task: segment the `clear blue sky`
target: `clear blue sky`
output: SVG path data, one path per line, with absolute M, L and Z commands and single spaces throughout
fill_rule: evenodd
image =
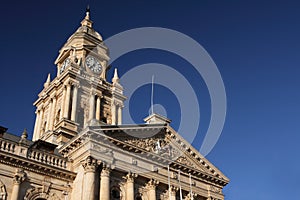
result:
M 217 1 L 213 0 L 185 1 L 71 1 L 52 1 L 44 2 L 40 1 L 5 1 L 0 5 L 1 30 L 0 45 L 1 71 L 0 86 L 1 90 L 0 111 L 0 125 L 7 127 L 11 133 L 20 134 L 25 127 L 32 134 L 35 109 L 32 104 L 40 91 L 48 73 L 56 75 L 56 68 L 53 64 L 59 50 L 69 36 L 76 30 L 84 16 L 85 7 L 89 3 L 91 7 L 91 15 L 95 28 L 105 38 L 129 29 L 150 26 L 170 28 L 181 32 L 193 38 L 207 50 L 217 65 L 223 79 L 227 93 L 228 109 L 225 125 L 221 137 L 212 152 L 207 156 L 209 160 L 224 172 L 231 180 L 230 184 L 223 189 L 227 200 L 300 199 L 300 144 L 300 89 L 300 55 L 300 3 L 296 1 Z M 189 64 L 174 55 L 155 50 L 130 52 L 114 63 L 119 68 L 120 76 L 134 66 L 150 62 L 164 63 L 178 68 Z M 204 116 L 200 132 L 207 129 L 210 110 L 209 96 L 203 80 L 196 88 L 199 92 L 200 105 Z M 131 103 L 140 111 L 132 114 L 137 121 L 141 120 L 146 114 L 149 108 L 147 103 L 137 99 L 149 94 L 149 85 L 138 89 Z M 157 86 L 155 102 L 163 105 L 174 96 L 167 88 Z M 172 125 L 177 129 L 179 120 L 177 109 L 178 104 L 175 100 L 172 106 L 165 105 L 169 118 L 173 119 Z M 181 68 L 182 73 L 189 77 L 192 85 L 200 79 L 191 71 Z M 203 138 L 200 133 L 193 144 L 197 149 Z

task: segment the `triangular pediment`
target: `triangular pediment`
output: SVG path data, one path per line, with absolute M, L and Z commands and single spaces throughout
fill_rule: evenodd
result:
M 171 127 L 165 124 L 146 124 L 144 125 L 126 126 L 110 127 L 112 126 L 106 128 L 102 127 L 102 131 L 106 134 L 116 139 L 115 143 L 125 150 L 134 152 L 141 151 L 148 152 L 151 154 L 150 158 L 161 163 L 167 164 L 175 170 L 181 170 L 190 173 L 196 173 L 214 178 L 228 182 L 229 180 L 226 176 L 203 156 Z
M 208 181 L 223 187 L 229 182 L 229 179 L 193 147 L 173 129 L 168 124 L 143 124 L 141 125 L 120 125 L 116 126 L 108 125 L 89 127 L 92 129 L 86 130 L 86 134 L 82 133 L 82 135 L 86 135 L 89 142 L 90 140 L 97 141 L 98 145 L 92 145 L 93 147 L 98 146 L 102 150 L 106 148 L 104 146 L 108 144 L 110 149 L 113 151 L 128 155 L 130 159 L 142 160 L 146 160 L 149 165 L 165 168 L 169 167 L 175 173 L 182 172 L 182 174 L 190 174 L 204 181 Z M 61 153 L 66 156 L 76 149 L 78 145 L 84 144 L 86 140 L 78 134 L 78 138 L 72 140 L 61 149 Z M 107 159 L 112 159 L 112 154 L 109 152 Z M 96 151 L 94 156 L 98 155 Z

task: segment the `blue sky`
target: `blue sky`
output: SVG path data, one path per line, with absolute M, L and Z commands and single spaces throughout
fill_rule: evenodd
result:
M 84 15 L 86 5 L 91 4 L 91 17 L 94 22 L 94 28 L 106 38 L 123 31 L 134 28 L 152 26 L 173 29 L 189 36 L 202 45 L 214 60 L 223 78 L 227 96 L 227 116 L 222 134 L 217 144 L 207 157 L 214 164 L 230 178 L 231 182 L 224 190 L 226 199 L 235 200 L 286 199 L 290 198 L 297 199 L 300 195 L 300 160 L 299 156 L 300 148 L 299 142 L 300 100 L 299 86 L 300 46 L 300 3 L 296 1 L 202 1 L 50 1 L 46 2 L 36 1 L 7 1 L 1 4 L 0 10 L 1 26 L 0 48 L 1 68 L 0 89 L 1 87 L 0 125 L 7 127 L 11 133 L 20 134 L 25 127 L 32 133 L 34 121 L 34 108 L 32 104 L 40 91 L 48 73 L 56 75 L 56 68 L 53 64 L 59 50 L 66 40 L 77 28 Z M 203 134 L 208 126 L 210 114 L 210 103 L 207 89 L 201 77 L 197 76 L 186 61 L 170 53 L 157 50 L 141 50 L 124 55 L 112 65 L 118 67 L 120 76 L 136 65 L 152 62 L 167 64 L 177 69 L 189 80 L 196 91 L 201 109 L 201 120 L 199 132 L 193 144 L 197 149 L 201 144 Z M 174 95 L 168 88 L 157 85 L 155 92 L 155 102 L 164 105 L 169 118 L 173 119 L 172 126 L 178 129 L 180 118 L 178 112 L 179 104 Z M 146 85 L 137 90 L 132 99 L 134 119 L 139 123 L 147 114 L 149 107 L 148 101 L 138 100 L 144 97 L 148 100 L 150 85 Z

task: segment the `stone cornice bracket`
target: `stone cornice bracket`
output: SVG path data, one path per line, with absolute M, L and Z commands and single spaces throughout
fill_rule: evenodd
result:
M 26 174 L 23 169 L 18 169 L 20 168 L 16 169 L 16 173 L 14 175 L 13 180 L 13 184 L 20 184 L 25 181 L 26 177 Z
M 106 176 L 107 178 L 110 174 L 111 170 L 110 165 L 109 165 L 105 163 L 103 163 L 103 166 L 101 172 L 101 176 Z
M 90 172 L 96 172 L 98 165 L 98 164 L 97 160 L 90 156 L 88 156 L 83 162 L 82 160 L 82 165 L 85 171 L 85 173 Z
M 148 181 L 147 185 L 146 183 L 146 188 L 149 189 L 155 189 L 156 187 L 159 183 L 160 182 L 154 179 L 150 179 L 150 181 Z
M 127 182 L 134 182 L 134 179 L 138 177 L 138 175 L 134 173 L 129 172 L 126 176 L 125 176 L 122 178 L 126 179 Z

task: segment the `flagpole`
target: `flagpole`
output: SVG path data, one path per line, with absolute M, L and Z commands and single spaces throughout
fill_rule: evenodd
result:
M 153 105 L 153 100 L 154 96 L 153 98 L 154 92 L 154 75 L 152 75 L 152 83 L 151 96 L 151 114 L 155 113 L 154 112 Z

